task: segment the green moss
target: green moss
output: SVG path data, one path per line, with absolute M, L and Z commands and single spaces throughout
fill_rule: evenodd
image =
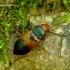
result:
M 63 5 L 67 8 L 66 9 L 70 11 L 70 1 L 68 0 L 62 0 Z
M 55 25 L 58 25 L 62 22 L 66 22 L 70 24 L 70 12 L 67 12 L 65 15 L 61 16 L 62 17 L 58 19 L 55 23 Z

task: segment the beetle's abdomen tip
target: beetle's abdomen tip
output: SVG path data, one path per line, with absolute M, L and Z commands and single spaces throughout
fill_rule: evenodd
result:
M 22 55 L 27 54 L 30 50 L 31 49 L 27 46 L 23 46 L 21 49 L 17 50 L 14 49 L 13 52 L 14 55 Z

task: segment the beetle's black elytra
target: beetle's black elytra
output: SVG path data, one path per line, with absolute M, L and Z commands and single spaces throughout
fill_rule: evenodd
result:
M 15 42 L 13 53 L 16 55 L 22 55 L 27 53 L 31 50 L 30 49 L 28 46 L 24 46 L 24 40 L 22 40 L 21 38 L 19 39 Z

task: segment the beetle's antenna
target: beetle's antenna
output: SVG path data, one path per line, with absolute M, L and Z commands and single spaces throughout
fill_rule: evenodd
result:
M 51 31 L 48 31 L 52 34 L 57 35 L 61 37 L 68 37 L 66 35 L 62 35 L 55 33 Z
M 20 59 L 21 59 L 26 56 L 28 55 L 23 56 L 22 54 L 22 56 L 17 58 L 12 62 L 10 60 L 9 65 L 11 66 Z

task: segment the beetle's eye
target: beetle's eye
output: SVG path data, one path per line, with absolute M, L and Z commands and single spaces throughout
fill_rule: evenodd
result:
M 39 25 L 37 26 L 33 29 L 33 33 L 40 39 L 41 39 L 46 35 L 46 31 Z

